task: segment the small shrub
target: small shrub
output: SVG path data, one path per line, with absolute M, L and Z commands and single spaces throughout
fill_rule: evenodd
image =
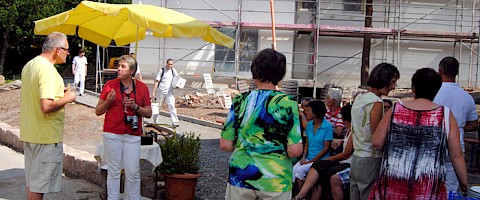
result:
M 180 136 L 170 138 L 166 137 L 164 142 L 158 142 L 161 148 L 163 160 L 161 164 L 157 169 L 160 173 L 175 174 L 182 174 L 186 173 L 197 174 L 199 170 L 199 163 L 198 165 L 199 157 L 199 153 L 201 146 L 200 140 L 199 136 L 194 134 L 194 132 L 184 133 L 184 134 Z

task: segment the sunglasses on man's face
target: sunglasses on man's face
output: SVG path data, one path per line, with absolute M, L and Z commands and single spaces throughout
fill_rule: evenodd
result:
M 58 48 L 63 50 L 67 52 L 68 54 L 70 50 L 67 48 L 62 47 L 58 47 Z

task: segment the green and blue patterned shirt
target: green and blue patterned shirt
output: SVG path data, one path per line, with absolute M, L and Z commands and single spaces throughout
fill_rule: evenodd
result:
M 235 149 L 231 155 L 229 167 L 229 183 L 233 186 L 249 189 L 271 192 L 287 192 L 292 190 L 292 163 L 286 151 L 288 145 L 296 144 L 301 142 L 298 106 L 297 102 L 290 96 L 278 91 L 270 90 L 254 90 L 238 95 L 234 98 L 233 103 L 225 124 L 221 133 L 221 137 L 226 140 L 235 141 Z

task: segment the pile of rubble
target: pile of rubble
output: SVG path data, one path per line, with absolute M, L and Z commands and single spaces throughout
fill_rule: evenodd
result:
M 0 92 L 3 92 L 13 90 L 20 89 L 21 87 L 21 80 L 16 80 L 12 82 L 6 84 L 0 85 Z
M 227 88 L 225 89 L 221 89 L 220 91 L 216 91 L 215 94 L 209 94 L 205 92 L 197 92 L 193 94 L 187 94 L 181 97 L 182 98 L 177 98 L 177 104 L 180 104 L 181 106 L 200 107 L 221 108 L 222 108 L 225 103 L 225 95 L 222 94 L 228 94 L 232 99 L 237 95 L 239 94 L 239 91 L 237 90 Z

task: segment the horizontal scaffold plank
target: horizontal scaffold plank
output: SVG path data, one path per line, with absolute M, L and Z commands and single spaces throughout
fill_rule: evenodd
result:
M 397 29 L 381 28 L 360 27 L 350 26 L 343 26 L 321 25 L 319 27 L 319 32 L 321 36 L 329 36 L 352 37 L 360 37 L 365 34 L 372 34 L 373 37 L 384 37 L 390 35 L 397 35 L 398 33 Z M 475 42 L 478 42 L 478 33 L 466 32 L 457 32 L 435 31 L 409 30 L 400 30 L 400 37 L 416 37 L 439 38 L 469 39 Z M 275 28 L 278 30 L 285 30 L 308 31 L 312 32 L 316 30 L 316 24 L 275 24 Z M 241 22 L 240 27 L 244 29 L 270 29 L 273 25 L 270 23 L 263 23 Z M 237 22 L 227 22 L 211 21 L 207 23 L 214 27 L 226 27 L 237 26 Z

